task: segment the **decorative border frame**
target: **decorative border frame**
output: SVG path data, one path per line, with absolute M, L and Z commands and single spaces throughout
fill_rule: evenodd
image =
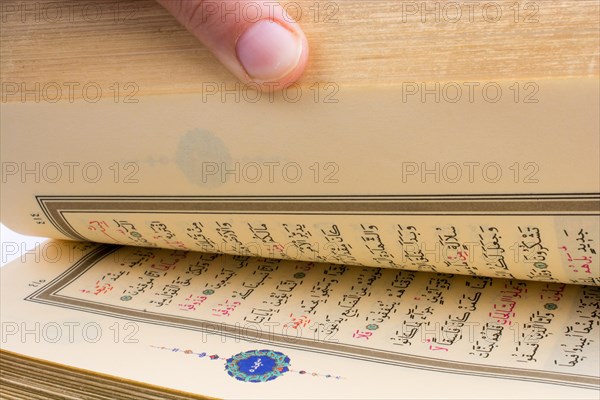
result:
M 64 214 L 85 212 L 106 213 L 124 212 L 132 213 L 217 214 L 322 215 L 410 215 L 445 216 L 600 216 L 600 193 L 576 193 L 572 194 L 517 194 L 425 195 L 383 196 L 379 195 L 343 196 L 336 195 L 328 196 L 36 196 L 36 200 L 50 223 L 65 236 L 77 240 L 88 240 L 68 223 Z
M 247 335 L 240 335 L 239 326 L 215 323 L 210 321 L 161 314 L 146 310 L 134 310 L 123 307 L 65 296 L 57 294 L 62 290 L 74 282 L 83 274 L 97 263 L 117 251 L 122 246 L 108 245 L 100 245 L 76 262 L 67 270 L 29 296 L 24 300 L 43 304 L 146 323 L 221 335 L 239 340 L 244 339 L 255 343 L 274 344 L 281 347 L 393 365 L 449 373 L 548 383 L 566 386 L 599 390 L 600 378 L 594 376 L 575 374 L 569 374 L 509 367 L 491 366 L 481 364 L 457 362 L 375 349 L 369 347 L 300 338 L 295 338 L 292 343 L 289 337 L 270 332 L 266 333 L 246 329 Z

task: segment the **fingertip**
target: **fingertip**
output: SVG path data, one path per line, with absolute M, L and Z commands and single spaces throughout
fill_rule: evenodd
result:
M 237 0 L 208 2 L 203 0 L 157 0 L 169 11 L 221 61 L 230 71 L 244 83 L 256 85 L 263 90 L 275 91 L 292 85 L 302 75 L 308 62 L 309 48 L 306 36 L 296 21 L 288 15 L 284 8 L 271 0 Z M 244 6 L 250 4 L 258 13 L 256 19 L 243 14 Z
M 246 74 L 246 80 L 259 85 L 263 88 L 267 87 L 271 90 L 282 89 L 294 83 L 303 73 L 307 65 L 309 49 L 307 40 L 304 34 L 297 24 L 291 24 L 277 20 L 265 19 L 249 25 L 245 31 L 240 35 L 236 43 L 236 54 L 239 62 Z
M 288 87 L 297 81 L 303 74 L 307 66 L 309 57 L 309 45 L 307 39 L 302 31 L 300 36 L 301 44 L 301 52 L 299 60 L 296 66 L 292 69 L 288 75 L 281 78 L 279 82 L 282 89 Z

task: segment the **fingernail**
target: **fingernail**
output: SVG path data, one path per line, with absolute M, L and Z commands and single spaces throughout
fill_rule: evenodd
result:
M 300 59 L 302 48 L 301 40 L 295 34 L 278 23 L 268 20 L 261 20 L 251 25 L 239 38 L 236 45 L 236 52 L 239 60 L 250 77 L 255 80 L 266 81 L 276 81 L 290 73 L 297 65 Z

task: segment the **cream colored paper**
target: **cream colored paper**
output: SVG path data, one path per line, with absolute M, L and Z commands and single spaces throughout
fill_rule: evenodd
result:
M 442 275 L 214 255 L 164 250 L 47 242 L 44 247 L 2 269 L 2 349 L 75 367 L 193 393 L 226 398 L 280 398 L 282 393 L 294 399 L 325 395 L 336 398 L 431 398 L 450 394 L 454 398 L 518 397 L 523 398 L 596 398 L 598 386 L 598 287 Z M 289 370 L 270 382 L 250 383 L 233 379 L 225 369 L 226 359 L 238 353 L 261 349 L 277 350 L 290 358 Z
M 409 84 L 391 86 L 339 87 L 333 103 L 317 99 L 304 85 L 294 103 L 284 93 L 249 102 L 249 91 L 147 96 L 132 104 L 111 102 L 3 103 L 2 134 L 2 219 L 11 229 L 36 235 L 81 240 L 223 252 L 318 261 L 597 285 L 599 277 L 598 248 L 600 175 L 599 166 L 598 84 L 594 78 L 488 82 L 486 88 L 500 88 L 500 96 L 467 91 L 455 102 L 435 100 L 444 93 L 412 94 Z M 514 90 L 527 87 L 537 89 L 527 96 Z

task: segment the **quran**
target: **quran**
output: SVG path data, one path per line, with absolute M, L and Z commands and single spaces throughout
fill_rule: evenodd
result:
M 259 92 L 236 81 L 153 0 L 87 3 L 59 1 L 2 5 L 1 93 L 1 223 L 20 233 L 50 238 L 1 268 L 0 394 L 7 398 L 147 399 L 228 398 L 598 398 L 600 387 L 600 121 L 598 2 L 394 2 L 390 1 L 282 2 L 302 25 L 311 45 L 310 63 L 301 81 L 278 93 Z M 21 253 L 20 243 L 2 242 L 3 257 Z

